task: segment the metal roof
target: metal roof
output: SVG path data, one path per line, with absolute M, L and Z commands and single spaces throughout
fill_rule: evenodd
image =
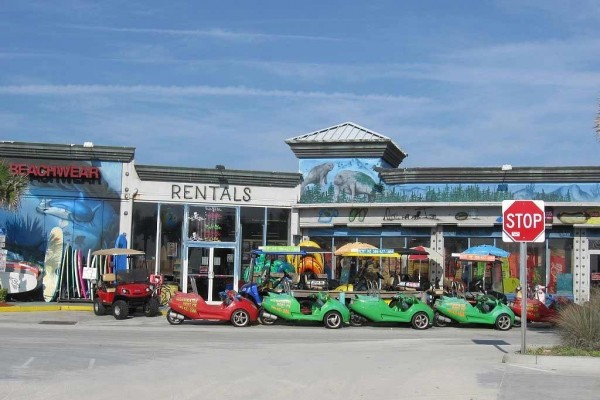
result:
M 345 158 L 356 157 L 381 158 L 393 167 L 397 167 L 408 154 L 399 148 L 390 138 L 370 130 L 351 122 L 346 122 L 331 127 L 285 140 L 295 154 L 299 159 L 316 158 Z

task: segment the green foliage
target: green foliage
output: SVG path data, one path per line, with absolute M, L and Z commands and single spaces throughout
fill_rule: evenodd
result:
M 588 350 L 576 348 L 568 346 L 555 346 L 551 347 L 527 348 L 527 354 L 534 355 L 562 356 L 581 356 L 596 357 L 600 357 L 600 350 Z
M 2 288 L 0 288 L 0 302 L 5 302 L 8 294 L 8 289 Z
M 558 317 L 557 322 L 562 345 L 579 349 L 593 351 L 600 351 L 600 289 L 593 289 L 589 301 L 581 305 L 570 305 L 561 310 Z
M 19 207 L 22 196 L 29 184 L 29 178 L 25 175 L 13 175 L 10 171 L 8 164 L 4 161 L 0 161 L 0 207 L 7 208 L 5 209 L 13 210 Z

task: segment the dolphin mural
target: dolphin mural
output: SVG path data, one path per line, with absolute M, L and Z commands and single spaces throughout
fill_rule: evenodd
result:
M 36 208 L 38 212 L 48 215 L 51 215 L 63 220 L 79 223 L 89 223 L 93 220 L 96 213 L 102 204 L 98 204 L 93 207 L 89 206 L 87 201 L 83 200 L 76 200 L 72 201 L 66 200 L 54 200 L 42 199 Z

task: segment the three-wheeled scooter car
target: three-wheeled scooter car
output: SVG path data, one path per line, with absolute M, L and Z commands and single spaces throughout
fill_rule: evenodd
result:
M 455 297 L 451 297 L 443 295 L 435 301 L 434 306 L 435 313 L 434 322 L 435 326 L 445 326 L 450 323 L 479 324 L 493 325 L 498 329 L 503 331 L 508 330 L 513 326 L 515 318 L 513 311 L 506 305 L 491 295 L 477 295 L 475 305 L 471 304 L 462 293 Z
M 428 305 L 422 302 L 415 296 L 397 293 L 388 304 L 384 299 L 371 295 L 358 295 L 350 302 L 349 307 L 351 311 L 350 325 L 355 326 L 360 326 L 365 324 L 369 320 L 375 322 L 391 322 L 410 323 L 414 329 L 422 330 L 430 327 L 434 317 L 434 312 Z
M 348 323 L 350 319 L 350 312 L 346 306 L 341 302 L 333 298 L 326 292 L 317 292 L 310 294 L 307 301 L 301 302 L 293 296 L 289 281 L 283 279 L 282 283 L 283 289 L 283 293 L 267 292 L 262 301 L 262 308 L 259 315 L 259 321 L 263 324 L 268 325 L 272 324 L 279 318 L 290 321 L 307 321 L 322 322 L 326 328 L 334 329 L 341 328 L 344 323 Z
M 232 290 L 219 293 L 223 303 L 214 305 L 209 304 L 199 295 L 195 293 L 187 293 L 177 292 L 169 301 L 166 316 L 168 322 L 173 325 L 177 325 L 181 324 L 186 320 L 211 320 L 230 321 L 235 327 L 244 327 L 256 321 L 258 316 L 258 308 L 249 300 L 242 297 Z
M 144 251 L 122 248 L 112 248 L 94 251 L 92 255 L 96 257 L 106 257 L 123 256 L 127 257 L 126 269 L 119 269 L 115 268 L 113 272 L 107 273 L 100 273 L 94 289 L 93 302 L 95 315 L 104 315 L 110 306 L 113 315 L 117 320 L 125 319 L 139 307 L 143 308 L 144 314 L 148 317 L 153 317 L 159 313 L 159 300 L 156 296 L 155 288 L 150 282 Z

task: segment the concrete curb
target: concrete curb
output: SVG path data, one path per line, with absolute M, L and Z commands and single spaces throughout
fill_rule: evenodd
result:
M 556 368 L 570 368 L 592 370 L 596 370 L 600 371 L 600 357 L 561 356 L 532 355 L 510 354 L 504 354 L 502 361 L 503 363 L 521 365 L 536 365 L 541 367 Z
M 93 305 L 89 304 L 81 305 L 67 305 L 53 304 L 51 305 L 25 305 L 3 306 L 0 307 L 0 313 L 5 312 L 34 312 L 57 311 L 93 311 Z

